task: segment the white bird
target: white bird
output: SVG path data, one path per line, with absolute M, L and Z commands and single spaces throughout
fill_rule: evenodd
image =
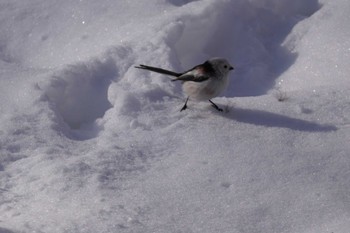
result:
M 187 98 L 184 105 L 181 109 L 181 111 L 187 109 L 187 103 L 189 99 L 197 101 L 204 101 L 208 100 L 217 111 L 224 111 L 216 105 L 211 99 L 217 96 L 227 87 L 228 83 L 228 77 L 229 71 L 234 69 L 225 58 L 211 58 L 202 64 L 198 65 L 187 71 L 180 73 L 175 72 L 156 67 L 144 65 L 135 66 L 135 68 L 143 69 L 176 77 L 171 81 L 178 81 L 178 80 L 183 82 L 183 90 L 187 96 Z

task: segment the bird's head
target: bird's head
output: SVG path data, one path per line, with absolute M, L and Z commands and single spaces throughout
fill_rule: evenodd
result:
M 226 59 L 222 58 L 212 58 L 207 61 L 212 65 L 214 69 L 221 73 L 225 75 L 230 71 L 234 69 L 234 68 Z

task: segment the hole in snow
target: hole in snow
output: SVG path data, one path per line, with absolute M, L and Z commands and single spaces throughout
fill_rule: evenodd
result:
M 14 57 L 8 52 L 7 46 L 7 42 L 6 42 L 2 40 L 0 40 L 0 61 L 2 61 L 8 63 L 12 63 L 16 61 Z
M 75 129 L 91 128 L 92 123 L 98 118 L 102 117 L 107 110 L 112 107 L 111 103 L 108 101 L 107 92 L 112 79 L 116 77 L 118 73 L 114 59 L 107 59 L 104 61 L 96 60 L 89 62 L 69 66 L 62 71 L 52 77 L 52 79 L 46 89 L 46 95 L 51 103 L 54 110 L 72 130 L 77 130 Z
M 0 227 L 0 233 L 15 233 L 13 231 Z

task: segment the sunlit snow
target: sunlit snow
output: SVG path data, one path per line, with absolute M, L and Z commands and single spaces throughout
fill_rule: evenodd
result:
M 30 0 L 0 0 L 0 233 L 25 233 L 29 232 L 62 233 L 293 233 L 349 233 L 350 225 L 350 2 L 346 0 L 156 0 L 143 1 L 119 0 Z M 182 72 L 212 57 L 225 57 L 236 69 L 231 73 L 229 88 L 214 100 L 225 112 L 218 112 L 205 102 L 188 102 L 188 110 L 179 112 L 186 98 L 181 91 L 181 83 L 171 82 L 169 77 L 134 68 L 135 64 L 146 64 Z

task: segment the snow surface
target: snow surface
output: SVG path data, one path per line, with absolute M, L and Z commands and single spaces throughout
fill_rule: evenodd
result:
M 69 232 L 86 233 L 135 232 L 214 233 L 348 233 L 350 228 L 350 39 L 350 2 L 346 0 L 153 0 L 146 1 L 79 0 L 0 0 L 0 233 L 38 232 L 57 233 Z M 235 67 L 228 90 L 214 101 L 225 109 L 224 113 L 217 112 L 207 103 L 189 103 L 189 110 L 179 112 L 184 100 L 179 83 L 170 82 L 168 77 L 133 68 L 140 63 L 182 71 L 215 56 L 226 57 Z

